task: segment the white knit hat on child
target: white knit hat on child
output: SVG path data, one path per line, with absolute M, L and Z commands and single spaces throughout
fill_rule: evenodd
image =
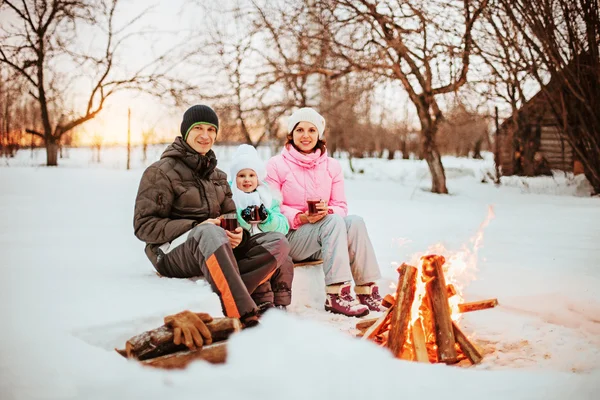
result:
M 234 182 L 239 171 L 246 169 L 251 169 L 255 171 L 259 181 L 264 181 L 266 177 L 266 171 L 264 163 L 260 159 L 256 150 L 252 145 L 242 144 L 236 150 L 232 157 L 232 162 L 230 172 L 230 179 Z
M 269 188 L 262 183 L 266 178 L 266 168 L 264 163 L 260 159 L 256 150 L 253 146 L 242 144 L 236 150 L 232 158 L 232 162 L 230 170 L 230 178 L 232 182 L 231 187 L 233 198 L 237 208 L 243 209 L 248 206 L 264 204 L 268 208 L 272 206 L 273 196 Z M 249 193 L 242 192 L 237 186 L 236 181 L 237 174 L 244 169 L 251 169 L 255 171 L 258 179 L 258 185 L 255 192 Z
M 290 134 L 296 125 L 300 122 L 304 121 L 312 123 L 316 127 L 319 134 L 319 139 L 323 138 L 325 127 L 325 119 L 318 112 L 313 109 L 309 107 L 305 107 L 297 110 L 289 117 L 287 127 Z

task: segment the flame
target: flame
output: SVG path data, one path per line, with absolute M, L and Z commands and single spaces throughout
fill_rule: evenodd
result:
M 463 302 L 463 298 L 462 294 L 465 287 L 471 282 L 476 279 L 478 254 L 483 242 L 483 232 L 495 215 L 494 213 L 493 206 L 490 205 L 485 219 L 480 225 L 475 235 L 469 239 L 470 246 L 465 244 L 459 251 L 451 251 L 447 249 L 441 244 L 436 244 L 429 247 L 426 252 L 414 254 L 411 260 L 411 265 L 417 266 L 417 282 L 414 301 L 411 310 L 411 320 L 413 325 L 422 315 L 420 309 L 423 299 L 426 294 L 426 287 L 427 283 L 423 275 L 423 261 L 422 257 L 429 254 L 434 254 L 444 256 L 446 260 L 443 267 L 446 285 L 453 284 L 457 294 L 449 298 L 449 303 L 451 310 L 453 321 L 457 321 L 461 318 L 461 314 L 458 309 L 458 305 Z

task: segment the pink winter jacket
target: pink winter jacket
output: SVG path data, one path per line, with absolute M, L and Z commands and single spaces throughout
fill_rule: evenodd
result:
M 328 204 L 329 212 L 347 217 L 347 204 L 344 189 L 343 171 L 338 161 L 327 156 L 327 150 L 322 154 L 319 149 L 310 154 L 303 154 L 290 145 L 286 145 L 280 154 L 271 158 L 267 164 L 267 183 L 282 194 L 281 212 L 287 217 L 291 229 L 297 229 L 301 224 L 298 215 L 307 211 L 307 198 L 314 197 L 319 197 Z

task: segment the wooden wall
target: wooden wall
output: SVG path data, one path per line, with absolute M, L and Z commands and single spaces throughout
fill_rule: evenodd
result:
M 555 169 L 569 172 L 573 172 L 573 151 L 570 145 L 560 134 L 559 127 L 555 126 L 542 126 L 541 130 L 540 151 L 549 163 L 551 169 Z

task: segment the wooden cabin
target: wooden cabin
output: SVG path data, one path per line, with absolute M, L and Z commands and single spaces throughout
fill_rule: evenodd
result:
M 563 134 L 562 122 L 556 116 L 556 111 L 552 107 L 551 101 L 560 101 L 559 96 L 554 96 L 548 85 L 545 90 L 539 92 L 533 97 L 515 114 L 502 123 L 498 132 L 499 146 L 499 163 L 502 175 L 524 175 L 528 176 L 549 175 L 552 170 L 581 173 L 579 165 L 575 158 L 573 150 Z M 578 129 L 574 124 L 568 124 L 567 129 Z

